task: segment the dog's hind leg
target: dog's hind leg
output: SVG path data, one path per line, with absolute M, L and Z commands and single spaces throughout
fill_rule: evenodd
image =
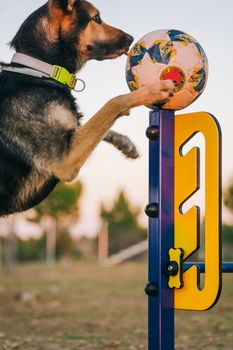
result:
M 109 133 L 105 136 L 103 140 L 111 144 L 123 153 L 127 158 L 136 159 L 139 157 L 139 154 L 137 150 L 135 145 L 133 143 L 127 136 L 123 135 L 120 134 L 114 131 L 109 131 Z

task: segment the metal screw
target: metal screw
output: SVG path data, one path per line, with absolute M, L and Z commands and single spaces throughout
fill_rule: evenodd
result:
M 159 207 L 158 203 L 150 203 L 146 206 L 145 211 L 146 215 L 152 218 L 158 218 L 159 214 Z
M 176 276 L 178 274 L 179 270 L 179 266 L 177 262 L 175 261 L 171 261 L 167 266 L 167 267 L 166 271 L 169 276 Z
M 155 297 L 157 295 L 158 291 L 158 284 L 155 282 L 148 282 L 145 288 L 145 292 L 148 296 L 153 297 Z
M 146 133 L 147 138 L 154 141 L 158 139 L 159 135 L 159 128 L 155 126 L 151 126 L 147 128 Z

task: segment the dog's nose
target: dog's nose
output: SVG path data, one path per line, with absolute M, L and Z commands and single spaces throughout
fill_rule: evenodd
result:
M 133 44 L 134 39 L 135 38 L 130 35 L 128 33 L 126 36 L 126 40 L 128 45 L 131 46 L 132 42 Z

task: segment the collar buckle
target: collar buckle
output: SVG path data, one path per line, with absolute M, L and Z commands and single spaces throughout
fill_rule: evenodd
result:
M 71 89 L 75 89 L 76 83 L 77 83 L 77 79 L 75 75 L 68 72 L 68 70 L 60 66 L 54 65 L 52 71 L 52 72 L 50 75 L 50 77 L 60 83 L 65 84 L 63 85 L 68 85 Z

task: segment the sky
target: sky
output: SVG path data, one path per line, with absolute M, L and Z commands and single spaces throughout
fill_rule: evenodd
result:
M 147 33 L 159 29 L 171 28 L 182 30 L 190 34 L 199 41 L 205 51 L 209 61 L 209 79 L 205 92 L 194 104 L 177 114 L 190 112 L 205 111 L 209 112 L 217 117 L 221 125 L 223 136 L 223 186 L 226 187 L 233 175 L 233 123 L 232 102 L 233 98 L 232 85 L 233 45 L 233 29 L 232 22 L 233 0 L 198 0 L 194 1 L 174 0 L 161 1 L 147 0 L 118 0 L 94 0 L 93 4 L 100 10 L 104 21 L 129 33 L 137 40 Z M 91 237 L 98 230 L 100 223 L 98 217 L 100 202 L 110 205 L 120 189 L 124 189 L 134 205 L 142 208 L 141 222 L 146 225 L 147 219 L 143 211 L 148 199 L 148 142 L 145 136 L 145 131 L 148 125 L 148 117 L 149 111 L 145 106 L 132 110 L 130 117 L 124 117 L 117 121 L 113 129 L 130 137 L 136 144 L 141 156 L 139 160 L 133 161 L 126 159 L 109 144 L 101 143 L 93 153 L 80 172 L 79 179 L 84 183 L 84 192 L 81 204 L 81 215 L 77 224 L 74 229 L 74 234 L 85 234 Z M 116 60 L 100 62 L 93 61 L 88 63 L 78 76 L 85 80 L 87 87 L 84 92 L 75 95 L 85 118 L 85 123 L 103 104 L 116 95 L 128 92 L 125 77 L 126 56 Z M 46 2 L 42 0 L 10 0 L 6 1 L 0 0 L 0 60 L 9 61 L 13 53 L 7 45 L 25 18 L 34 10 Z M 230 220 L 229 216 L 224 209 L 224 219 Z

